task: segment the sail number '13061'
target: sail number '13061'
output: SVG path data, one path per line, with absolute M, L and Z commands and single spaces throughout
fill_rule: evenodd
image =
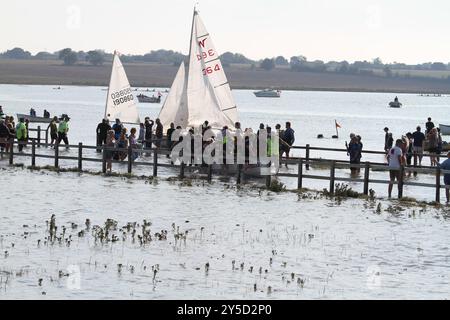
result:
M 111 95 L 112 100 L 114 105 L 117 106 L 123 103 L 134 100 L 134 97 L 132 93 L 131 92 L 131 88 L 127 88 L 113 93 Z

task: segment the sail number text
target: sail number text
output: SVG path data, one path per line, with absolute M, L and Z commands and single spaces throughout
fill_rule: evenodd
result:
M 112 93 L 111 96 L 114 105 L 117 106 L 123 103 L 134 100 L 134 97 L 132 93 L 131 92 L 131 88 L 126 88 L 128 89 L 125 89 Z
M 210 49 L 206 52 L 201 52 L 201 54 L 197 54 L 197 57 L 198 61 L 203 60 L 201 59 L 205 59 L 209 57 L 213 57 L 215 54 L 214 50 L 212 49 Z
M 205 75 L 212 74 L 213 72 L 221 70 L 221 68 L 219 64 L 215 64 L 215 65 L 213 68 L 212 66 L 204 68 L 203 70 L 202 68 L 203 75 Z

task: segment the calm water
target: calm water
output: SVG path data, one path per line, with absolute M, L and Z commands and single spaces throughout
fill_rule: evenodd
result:
M 303 199 L 292 193 L 273 194 L 248 187 L 236 191 L 233 183 L 215 181 L 211 186 L 193 181 L 193 187 L 165 180 L 177 172 L 163 169 L 157 183 L 140 180 L 98 177 L 85 174 L 38 172 L 8 167 L 5 161 L 0 161 L 0 191 L 2 195 L 2 208 L 0 214 L 0 298 L 85 298 L 89 299 L 112 298 L 161 299 L 204 298 L 250 299 L 255 298 L 291 299 L 382 298 L 449 298 L 449 210 L 412 207 L 395 210 L 396 202 L 381 200 L 374 201 L 350 200 L 339 203 L 326 199 Z M 350 132 L 362 135 L 365 148 L 378 150 L 383 147 L 384 127 L 388 125 L 396 136 L 409 131 L 431 116 L 436 123 L 449 123 L 450 97 L 430 98 L 413 95 L 398 95 L 405 107 L 401 109 L 391 109 L 386 106 L 395 94 L 362 93 L 284 92 L 281 99 L 256 99 L 250 90 L 234 92 L 243 126 L 256 128 L 260 122 L 273 124 L 290 120 L 296 132 L 297 144 L 319 146 L 342 147 Z M 106 92 L 98 87 L 66 87 L 59 91 L 46 86 L 20 86 L 0 85 L 0 103 L 7 113 L 27 113 L 32 106 L 41 114 L 44 108 L 55 114 L 68 113 L 71 117 L 70 142 L 95 143 L 95 127 L 103 115 Z M 77 237 L 87 218 L 95 225 L 103 225 L 107 218 L 116 219 L 120 227 L 130 222 L 152 221 L 151 234 L 168 229 L 167 239 L 140 246 L 138 239 L 134 244 L 129 233 L 122 242 L 122 232 L 116 231 L 120 241 L 101 245 L 89 232 L 84 237 Z M 64 237 L 73 236 L 69 247 L 65 242 L 45 245 L 46 223 L 52 214 L 56 214 L 59 234 L 64 224 L 67 229 Z M 406 195 L 431 200 L 435 191 L 406 188 Z M 140 104 L 141 115 L 155 117 L 159 111 L 160 105 Z M 328 137 L 334 134 L 334 118 L 341 124 L 340 139 L 316 139 L 318 132 Z M 172 223 L 182 232 L 189 231 L 186 240 L 175 240 Z M 320 189 L 327 186 L 324 182 L 305 181 L 305 186 Z M 373 186 L 379 196 L 385 196 L 385 186 Z M 136 174 L 149 174 L 150 168 L 136 168 Z M 419 175 L 418 181 L 433 181 L 433 176 Z M 116 165 L 113 170 L 125 172 L 126 166 Z M 86 164 L 88 169 L 99 170 L 98 164 Z M 60 161 L 63 166 L 73 167 L 75 163 Z M 296 181 L 286 180 L 287 186 L 293 186 Z M 38 165 L 47 164 L 46 160 L 38 159 Z M 376 212 L 377 203 L 381 203 L 381 212 Z M 343 170 L 338 173 L 344 177 L 349 173 Z M 158 269 L 155 278 L 151 267 Z M 357 190 L 362 186 L 351 184 Z M 71 223 L 79 225 L 72 230 Z M 208 262 L 209 272 L 204 271 Z

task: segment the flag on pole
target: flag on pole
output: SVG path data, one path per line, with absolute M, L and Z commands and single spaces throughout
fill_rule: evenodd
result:
M 341 128 L 341 125 L 337 123 L 336 119 L 335 122 L 336 129 L 337 128 Z

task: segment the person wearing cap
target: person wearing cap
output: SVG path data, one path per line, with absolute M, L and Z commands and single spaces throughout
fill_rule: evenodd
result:
M 71 119 L 67 116 L 66 115 L 60 123 L 59 122 L 58 133 L 58 146 L 63 140 L 66 145 L 66 147 L 67 149 L 69 144 L 67 134 L 69 130 L 68 121 Z
M 24 122 L 24 118 L 20 118 L 19 121 L 19 122 L 16 127 L 16 137 L 18 141 L 18 149 L 21 153 L 27 140 L 27 129 Z
M 439 163 L 439 167 L 440 169 L 449 171 L 449 173 L 444 173 L 444 180 L 446 195 L 446 199 L 447 205 L 450 201 L 450 150 L 447 154 L 447 159 L 440 164 Z

